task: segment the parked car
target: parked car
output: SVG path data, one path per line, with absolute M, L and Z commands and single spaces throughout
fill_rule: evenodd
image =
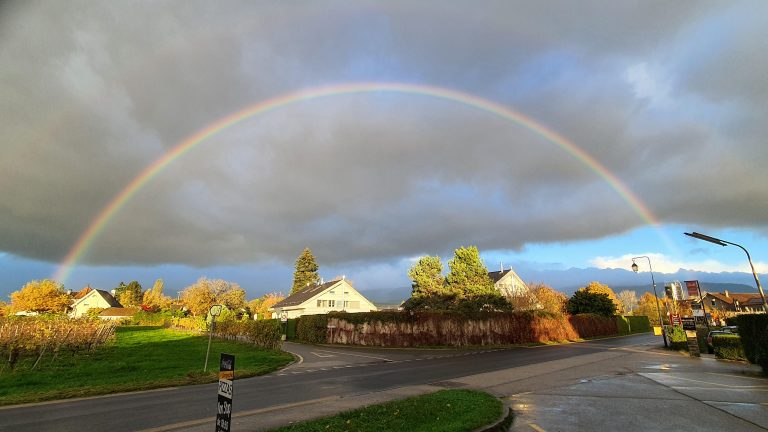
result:
M 714 354 L 713 340 L 713 336 L 723 334 L 735 334 L 729 331 L 719 330 L 713 330 L 708 333 L 706 340 L 707 346 L 707 350 L 709 354 Z
M 734 334 L 738 334 L 738 326 L 726 326 L 721 329 L 721 330 L 725 332 L 733 333 Z

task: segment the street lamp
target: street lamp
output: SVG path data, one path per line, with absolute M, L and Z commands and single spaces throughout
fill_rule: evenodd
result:
M 764 312 L 768 313 L 768 307 L 759 279 L 757 275 L 749 253 L 746 248 L 738 244 L 709 236 L 695 232 L 691 233 L 683 233 L 686 235 L 701 240 L 716 244 L 724 247 L 728 245 L 728 244 L 736 246 L 742 249 L 747 256 L 759 293 L 762 299 Z
M 646 256 L 640 256 L 632 258 L 632 267 L 633 272 L 638 273 L 638 266 L 635 261 L 636 259 L 645 258 L 648 262 L 651 276 L 654 295 L 656 302 L 657 310 L 662 330 L 662 334 L 665 348 L 669 346 L 668 345 L 666 335 L 664 329 L 663 319 L 660 308 L 659 303 L 656 287 L 655 281 L 653 275 L 651 263 L 650 258 Z

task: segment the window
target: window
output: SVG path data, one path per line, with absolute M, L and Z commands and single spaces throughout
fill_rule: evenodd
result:
M 317 300 L 317 307 L 321 307 L 322 305 L 322 300 Z
M 716 306 L 716 300 L 714 299 L 710 300 L 712 301 L 712 305 L 713 307 Z
M 332 308 L 335 307 L 335 300 L 328 300 L 328 306 Z

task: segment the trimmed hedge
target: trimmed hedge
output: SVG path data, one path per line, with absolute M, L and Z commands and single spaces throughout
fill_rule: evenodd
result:
M 734 360 L 745 360 L 744 349 L 743 351 L 740 335 L 735 335 L 717 334 L 713 336 L 712 344 L 716 358 Z
M 687 338 L 686 333 L 681 326 L 666 326 L 667 335 L 669 343 L 671 348 L 675 350 L 681 350 L 688 351 Z
M 762 368 L 764 373 L 768 375 L 768 314 L 749 314 L 739 316 L 734 320 L 739 329 L 739 333 L 745 357 L 750 363 L 759 364 Z
M 305 315 L 297 318 L 296 327 L 296 338 L 300 341 L 307 343 L 327 343 L 328 323 L 328 315 L 322 314 L 318 315 Z
M 631 329 L 631 333 L 644 333 L 652 331 L 652 327 L 648 316 L 627 316 L 623 318 L 628 319 Z

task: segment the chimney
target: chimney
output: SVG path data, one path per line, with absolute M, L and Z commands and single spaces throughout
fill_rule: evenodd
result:
M 730 297 L 729 292 L 728 290 L 724 290 L 724 293 L 725 297 Z
M 341 279 L 344 280 L 345 280 L 345 275 L 342 275 Z
M 503 261 L 500 261 L 500 272 L 503 273 L 504 271 Z
M 321 277 L 320 281 L 320 285 L 323 285 L 324 283 L 324 281 L 322 277 Z
M 112 290 L 111 291 L 111 295 L 114 296 L 116 295 L 116 290 L 114 289 Z

